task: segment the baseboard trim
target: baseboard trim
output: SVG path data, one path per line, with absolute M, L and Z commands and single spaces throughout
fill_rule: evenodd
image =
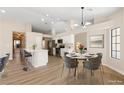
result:
M 118 73 L 122 75 L 124 75 L 124 72 L 117 69 L 109 65 L 105 64 L 102 64 L 108 67 L 109 68 L 110 68 Z

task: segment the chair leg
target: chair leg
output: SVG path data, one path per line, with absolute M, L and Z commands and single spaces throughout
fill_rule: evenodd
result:
M 90 74 L 89 77 L 90 75 L 89 82 L 91 85 L 92 83 L 92 74 L 93 74 L 92 70 L 90 70 Z
M 61 77 L 62 77 L 64 69 L 64 62 L 62 68 Z
M 69 75 L 71 70 L 69 67 Z
M 71 71 L 70 67 L 68 70 L 68 77 L 70 77 Z
M 100 67 L 100 72 L 102 79 L 103 85 L 104 83 L 103 74 L 102 73 L 102 69 Z
M 0 72 L 0 79 L 2 79 L 2 72 Z
M 84 62 L 83 65 L 83 74 L 85 71 L 84 66 Z
M 93 71 L 91 69 L 91 77 L 93 75 Z
M 2 79 L 5 71 L 4 68 L 2 72 L 0 72 L 0 79 Z
M 104 75 L 104 68 L 102 64 L 101 66 L 102 70 L 102 71 Z
M 75 67 L 74 76 L 75 78 L 76 75 L 76 69 Z

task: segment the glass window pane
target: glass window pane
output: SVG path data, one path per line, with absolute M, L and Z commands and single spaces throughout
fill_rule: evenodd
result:
M 111 49 L 112 53 L 111 51 L 112 54 L 111 55 L 113 58 L 120 59 L 120 28 L 116 28 L 111 31 L 112 33 L 111 32 L 112 39 L 111 37 L 112 41 L 111 43 L 113 44 L 111 45 L 112 51 Z
M 120 44 L 117 44 L 117 51 L 120 51 Z
M 117 35 L 120 35 L 120 28 L 118 28 L 117 31 Z
M 120 36 L 117 36 L 117 43 L 120 43 Z
M 112 50 L 116 50 L 116 44 L 112 44 Z
M 116 34 L 116 29 L 113 29 L 112 32 L 112 36 L 115 36 Z
M 112 43 L 116 43 L 116 37 L 112 37 Z
M 117 52 L 117 58 L 120 59 L 120 52 Z
M 112 57 L 115 58 L 116 58 L 116 51 L 112 51 Z

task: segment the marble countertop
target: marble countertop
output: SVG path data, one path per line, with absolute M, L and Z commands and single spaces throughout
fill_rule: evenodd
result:
M 26 51 L 31 52 L 40 52 L 44 51 L 48 52 L 48 50 L 44 49 L 34 49 L 36 50 L 32 49 L 25 49 Z

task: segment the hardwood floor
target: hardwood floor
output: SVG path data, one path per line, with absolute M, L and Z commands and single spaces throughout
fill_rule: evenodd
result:
M 112 70 L 104 66 L 104 70 L 103 77 L 104 81 L 102 81 L 101 75 L 99 71 L 95 71 L 94 76 L 91 77 L 90 75 L 90 71 L 86 70 L 83 74 L 82 62 L 79 63 L 79 65 L 77 73 L 77 77 L 75 79 L 73 75 L 74 71 L 72 70 L 70 74 L 68 74 L 68 69 L 65 68 L 63 73 L 61 78 L 61 75 L 63 62 L 61 58 L 53 57 L 54 56 L 49 56 L 49 62 L 47 66 L 40 67 L 38 68 L 34 68 L 30 71 L 26 71 L 28 72 L 22 70 L 23 66 L 20 61 L 19 59 L 19 55 L 17 55 L 17 58 L 9 63 L 7 67 L 6 73 L 0 81 L 0 84 L 5 85 L 39 85 L 73 85 L 86 85 L 90 84 L 90 85 L 94 84 L 98 85 L 105 84 L 124 84 L 124 76 L 123 76 Z

